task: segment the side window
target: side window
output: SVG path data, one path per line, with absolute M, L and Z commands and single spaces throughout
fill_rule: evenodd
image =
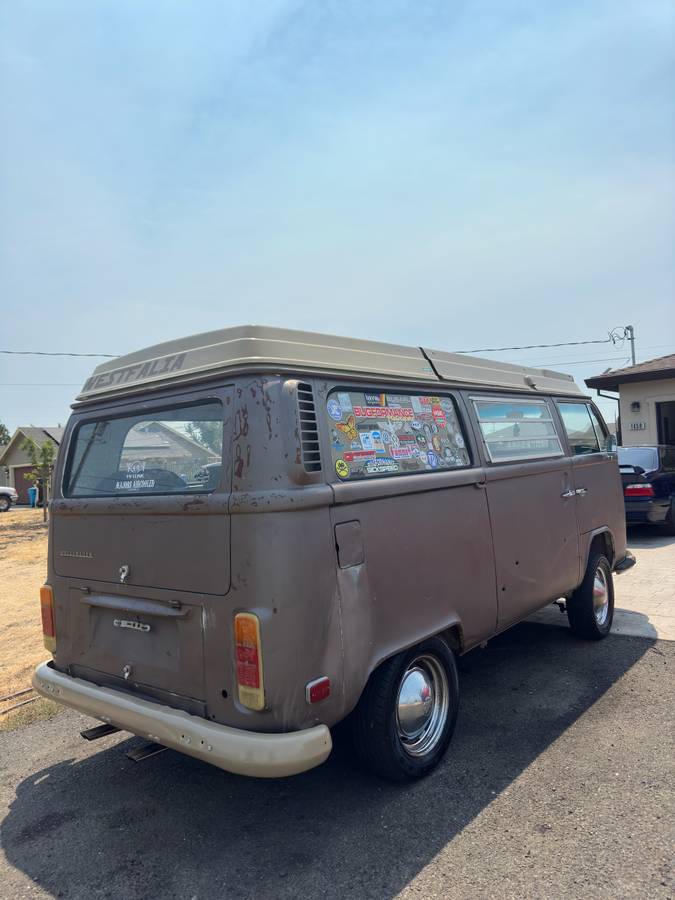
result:
M 591 418 L 599 444 L 601 449 L 605 449 L 607 445 L 607 440 L 609 432 L 604 422 L 593 406 L 589 404 L 588 407 Z
M 450 397 L 367 391 L 338 390 L 327 395 L 326 408 L 334 469 L 341 480 L 356 480 L 370 477 L 444 470 L 469 466 L 471 462 L 454 402 Z
M 503 397 L 499 398 L 473 397 L 472 400 L 478 419 L 488 457 L 491 462 L 499 462 L 563 456 L 563 451 L 549 407 L 545 401 Z
M 566 431 L 573 455 L 580 455 L 600 452 L 600 443 L 591 416 L 591 412 L 586 403 L 576 403 L 560 402 L 558 406 Z

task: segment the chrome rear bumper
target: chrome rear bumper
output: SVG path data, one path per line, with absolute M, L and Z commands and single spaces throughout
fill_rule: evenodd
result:
M 250 732 L 218 724 L 163 705 L 138 698 L 59 672 L 49 663 L 42 663 L 35 671 L 32 680 L 34 689 L 44 696 L 119 728 L 202 760 L 230 772 L 257 777 L 282 777 L 303 772 L 324 762 L 333 748 L 328 726 L 320 725 L 301 731 L 276 734 Z

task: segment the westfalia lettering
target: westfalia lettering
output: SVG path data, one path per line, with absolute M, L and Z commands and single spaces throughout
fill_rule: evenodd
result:
M 126 367 L 96 376 L 93 376 L 87 380 L 83 388 L 83 393 L 96 389 L 123 384 L 133 381 L 158 375 L 167 374 L 181 369 L 188 354 L 182 353 L 164 357 L 159 359 Z
M 413 408 L 387 407 L 369 407 L 353 406 L 353 412 L 356 417 L 367 418 L 410 419 L 415 419 L 415 414 Z

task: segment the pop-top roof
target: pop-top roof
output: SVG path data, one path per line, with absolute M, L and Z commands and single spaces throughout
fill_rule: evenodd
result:
M 525 391 L 577 395 L 581 392 L 570 375 L 543 369 L 536 369 L 419 347 L 413 347 L 262 326 L 247 325 L 204 333 L 156 345 L 100 364 L 86 382 L 77 398 L 80 402 L 132 393 L 174 383 L 193 382 L 222 373 L 251 372 L 278 372 L 370 376 L 381 381 L 404 381 L 468 385 Z

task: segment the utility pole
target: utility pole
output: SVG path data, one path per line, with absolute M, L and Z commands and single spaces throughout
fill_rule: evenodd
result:
M 635 334 L 633 325 L 625 326 L 625 330 L 628 335 L 628 338 L 630 342 L 631 350 L 631 354 L 632 366 L 636 365 L 635 344 Z

